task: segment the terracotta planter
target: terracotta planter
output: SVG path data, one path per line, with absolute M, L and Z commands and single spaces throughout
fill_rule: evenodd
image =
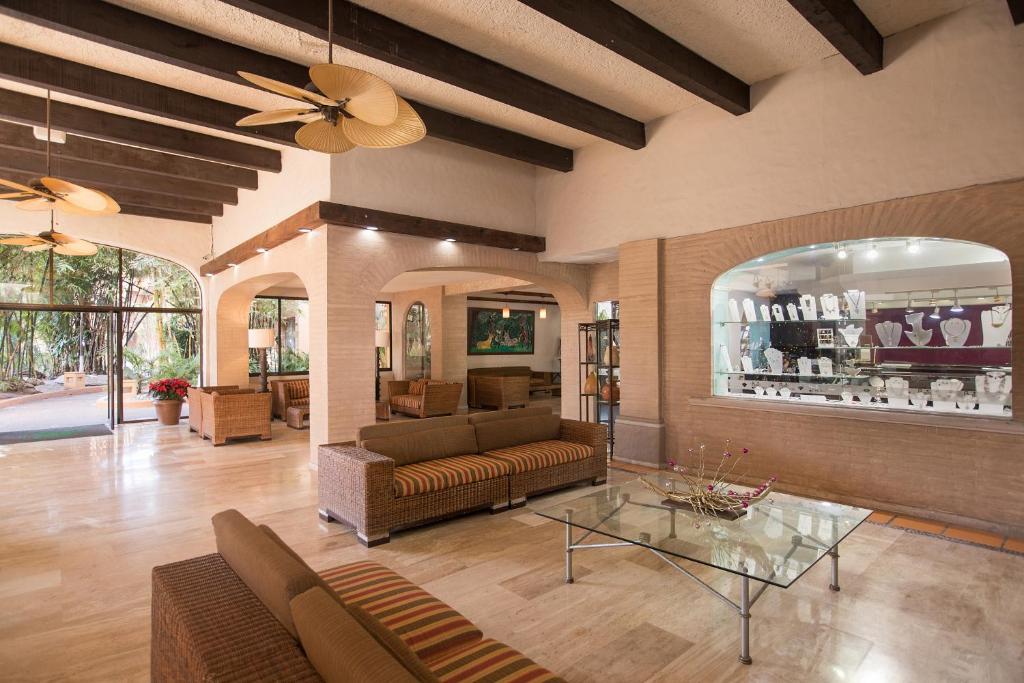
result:
M 614 378 L 610 378 L 601 388 L 600 395 L 604 401 L 615 402 L 619 401 L 620 392 L 618 382 Z
M 179 400 L 169 400 L 153 399 L 153 404 L 159 423 L 163 425 L 177 425 L 181 417 L 183 401 Z

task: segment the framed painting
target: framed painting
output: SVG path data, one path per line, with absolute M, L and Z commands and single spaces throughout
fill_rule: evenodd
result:
M 502 309 L 478 308 L 470 307 L 468 311 L 467 340 L 467 355 L 504 355 L 533 354 L 535 346 L 535 312 L 531 310 L 511 310 L 509 318 L 502 318 Z

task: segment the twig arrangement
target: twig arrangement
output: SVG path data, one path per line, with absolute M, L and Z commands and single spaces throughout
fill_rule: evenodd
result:
M 718 463 L 712 474 L 704 459 L 708 448 L 702 443 L 695 449 L 690 447 L 687 452 L 694 463 L 689 467 L 672 460 L 667 461 L 671 471 L 679 475 L 660 481 L 656 478 L 640 477 L 641 484 L 672 501 L 688 505 L 700 516 L 715 517 L 724 512 L 734 512 L 747 508 L 752 504 L 765 498 L 770 492 L 777 478 L 773 476 L 750 491 L 735 491 L 728 482 L 737 464 L 750 452 L 744 447 L 736 456 L 731 449 L 731 441 L 727 440 Z

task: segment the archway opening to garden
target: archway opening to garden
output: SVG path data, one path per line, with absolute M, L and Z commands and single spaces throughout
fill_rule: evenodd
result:
M 156 378 L 179 377 L 194 384 L 200 382 L 202 337 L 200 288 L 195 278 L 186 268 L 161 258 L 121 248 L 102 246 L 92 256 L 67 256 L 49 252 L 26 252 L 15 246 L 0 246 L 0 442 L 13 442 L 100 433 L 119 423 L 156 419 L 147 385 Z

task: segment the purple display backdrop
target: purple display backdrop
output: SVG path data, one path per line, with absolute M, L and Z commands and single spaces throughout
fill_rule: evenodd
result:
M 899 322 L 903 327 L 899 348 L 879 348 L 876 352 L 876 363 L 888 361 L 951 365 L 1011 365 L 1011 348 L 976 349 L 947 347 L 939 326 L 942 320 L 955 317 L 971 321 L 971 328 L 965 346 L 980 346 L 984 342 L 980 316 L 981 312 L 990 309 L 992 305 L 966 305 L 961 313 L 951 313 L 948 307 L 940 307 L 940 321 L 928 317 L 933 311 L 933 307 L 915 307 L 916 311 L 925 313 L 921 326 L 934 331 L 927 350 L 917 349 L 904 334 L 911 329 L 903 309 L 887 309 L 874 313 L 868 312 L 865 334 L 869 334 L 873 345 L 881 347 L 881 342 L 875 330 L 875 325 L 885 321 Z

